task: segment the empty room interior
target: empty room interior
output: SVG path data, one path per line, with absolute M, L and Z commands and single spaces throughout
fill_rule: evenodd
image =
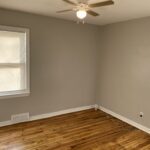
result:
M 10 0 L 0 0 L 0 150 L 150 150 L 150 0 Z

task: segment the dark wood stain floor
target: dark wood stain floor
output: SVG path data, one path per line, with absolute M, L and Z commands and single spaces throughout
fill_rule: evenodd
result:
M 150 150 L 150 135 L 147 134 L 119 120 L 110 116 L 105 113 L 101 111 L 96 111 L 93 109 L 89 109 L 91 110 L 82 111 L 59 116 L 41 120 L 9 126 L 0 128 L 0 150 Z

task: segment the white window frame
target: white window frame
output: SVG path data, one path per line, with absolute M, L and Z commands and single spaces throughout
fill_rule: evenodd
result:
M 0 99 L 9 98 L 18 97 L 29 96 L 30 92 L 30 52 L 29 37 L 29 29 L 25 28 L 16 27 L 6 26 L 0 25 L 0 31 L 5 31 L 16 32 L 25 33 L 26 35 L 26 89 L 24 90 L 9 91 L 7 92 L 0 92 Z

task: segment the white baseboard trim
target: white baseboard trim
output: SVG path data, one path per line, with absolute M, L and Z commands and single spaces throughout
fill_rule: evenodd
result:
M 7 125 L 12 125 L 13 124 L 11 120 L 6 121 L 0 122 L 0 127 L 9 126 Z
M 122 120 L 122 121 L 127 123 L 145 132 L 149 134 L 150 134 L 150 128 L 146 127 L 142 125 L 127 118 L 112 111 L 108 109 L 101 106 L 99 106 L 99 109 L 108 114 L 112 115 L 114 117 L 120 119 L 118 120 Z
M 70 113 L 75 112 L 76 112 L 89 109 L 94 108 L 95 108 L 95 105 L 89 105 L 91 106 L 86 106 L 74 108 L 63 110 L 55 112 L 44 114 L 33 116 L 30 117 L 30 121 L 31 121 L 47 118 L 57 116 Z
M 48 113 L 39 115 L 31 116 L 30 115 L 30 120 L 28 121 L 33 121 L 41 119 L 43 119 L 56 116 L 70 113 L 75 112 L 86 110 L 93 108 L 95 108 L 96 105 L 91 105 L 89 106 L 85 106 L 74 108 L 63 110 L 55 112 Z M 10 120 L 6 121 L 0 122 L 0 127 L 8 126 L 9 125 L 13 125 L 14 123 Z

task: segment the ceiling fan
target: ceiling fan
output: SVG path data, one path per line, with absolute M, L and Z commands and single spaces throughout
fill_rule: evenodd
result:
M 87 16 L 87 14 L 94 16 L 95 17 L 100 15 L 91 9 L 93 8 L 98 7 L 108 6 L 109 5 L 113 5 L 114 3 L 114 1 L 112 0 L 108 0 L 101 2 L 94 3 L 92 4 L 88 4 L 88 2 L 78 2 L 76 3 L 70 0 L 61 0 L 63 1 L 74 6 L 72 9 L 68 9 L 59 11 L 56 12 L 58 13 L 62 13 L 66 12 L 75 11 L 78 18 L 82 20 L 83 19 Z

